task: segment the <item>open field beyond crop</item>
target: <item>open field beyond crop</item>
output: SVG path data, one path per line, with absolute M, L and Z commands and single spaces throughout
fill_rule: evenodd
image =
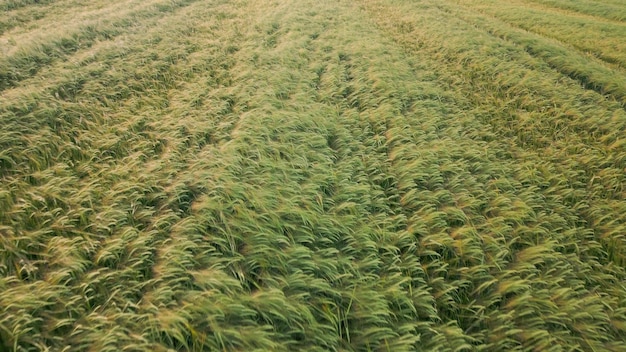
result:
M 0 0 L 0 351 L 615 351 L 626 352 L 626 1 L 615 0 Z

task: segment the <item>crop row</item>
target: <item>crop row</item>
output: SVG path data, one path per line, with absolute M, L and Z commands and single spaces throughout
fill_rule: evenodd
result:
M 612 234 L 608 236 L 620 243 L 621 239 L 619 224 L 623 222 L 623 168 L 624 146 L 620 137 L 625 119 L 623 109 L 604 97 L 584 89 L 550 69 L 544 63 L 513 44 L 477 29 L 462 18 L 454 20 L 460 33 L 449 40 L 442 27 L 428 20 L 429 16 L 452 16 L 459 17 L 460 13 L 437 10 L 433 7 L 422 9 L 419 17 L 410 18 L 413 9 L 405 10 L 408 15 L 400 17 L 401 9 L 395 6 L 393 14 L 403 19 L 395 23 L 395 39 L 412 48 L 417 41 L 420 50 L 439 60 L 431 67 L 450 84 L 466 93 L 472 104 L 467 108 L 474 110 L 476 115 L 493 126 L 501 135 L 522 148 L 518 157 L 526 156 L 528 152 L 541 154 L 541 158 L 553 165 L 563 176 L 556 176 L 554 182 L 571 189 L 567 198 L 571 207 L 585 208 L 582 213 L 590 224 L 601 223 L 589 203 L 595 200 L 611 223 Z M 605 209 L 606 197 L 615 199 L 611 203 L 613 210 Z M 407 24 L 397 25 L 417 20 L 421 22 L 412 24 L 410 32 L 406 33 Z M 605 229 L 598 232 L 604 237 Z
M 140 32 L 144 29 L 141 25 L 154 26 L 154 20 L 180 8 L 187 6 L 194 1 L 185 1 L 139 2 L 135 4 L 124 2 L 113 4 L 103 9 L 97 9 L 84 18 L 64 18 L 68 16 L 57 19 L 45 17 L 46 24 L 26 33 L 5 33 L 4 42 L 11 45 L 7 45 L 6 53 L 0 59 L 0 90 L 14 87 L 21 81 L 35 75 L 43 68 L 58 61 L 66 59 L 77 52 L 89 50 L 93 45 L 124 35 L 130 32 Z M 67 25 L 57 26 L 57 21 L 65 21 Z
M 515 26 L 543 36 L 555 39 L 579 50 L 584 53 L 589 54 L 622 68 L 626 67 L 626 48 L 621 40 L 626 34 L 626 26 L 621 22 L 611 22 L 593 17 L 582 16 L 577 13 L 565 13 L 546 6 L 538 6 L 521 0 L 510 2 L 506 5 L 493 1 L 475 1 L 459 1 L 458 3 L 483 13 L 488 14 Z
M 532 2 L 539 3 L 566 10 L 574 11 L 580 13 L 599 17 L 617 21 L 622 21 L 626 20 L 626 10 L 623 9 L 622 4 L 619 0 L 605 1 L 594 1 L 590 0 L 571 2 L 573 1 L 561 0 L 531 0 Z

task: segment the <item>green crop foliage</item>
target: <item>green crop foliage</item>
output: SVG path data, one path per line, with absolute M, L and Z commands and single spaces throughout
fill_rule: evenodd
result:
M 175 0 L 52 1 L 0 0 L 0 215 L 0 351 L 625 351 L 626 345 L 626 50 L 623 43 L 626 6 L 620 1 L 517 0 L 506 2 L 486 0 Z

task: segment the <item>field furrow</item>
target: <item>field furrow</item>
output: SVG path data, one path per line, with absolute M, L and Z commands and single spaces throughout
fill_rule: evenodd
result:
M 0 91 L 18 85 L 20 81 L 34 76 L 44 67 L 58 61 L 67 59 L 79 51 L 88 50 L 94 44 L 126 34 L 130 31 L 143 31 L 142 24 L 150 26 L 150 20 L 164 16 L 194 2 L 194 0 L 177 2 L 166 1 L 138 2 L 133 6 L 123 1 L 117 5 L 95 10 L 84 18 L 59 20 L 68 25 L 51 24 L 31 31 L 17 34 L 5 33 L 0 39 L 6 44 L 0 62 Z
M 406 38 L 410 41 L 431 40 L 432 46 L 425 44 L 419 48 L 431 55 L 437 55 L 442 62 L 448 61 L 449 65 L 441 75 L 457 70 L 459 75 L 448 79 L 449 83 L 463 88 L 481 113 L 492 112 L 482 117 L 506 138 L 513 138 L 520 147 L 539 151 L 556 165 L 560 167 L 570 186 L 589 190 L 598 178 L 608 176 L 605 180 L 604 190 L 614 189 L 612 192 L 588 193 L 603 203 L 606 196 L 613 197 L 620 205 L 624 198 L 623 159 L 618 155 L 623 155 L 622 151 L 600 146 L 595 149 L 589 146 L 607 139 L 600 137 L 595 130 L 592 135 L 586 136 L 578 134 L 591 132 L 587 127 L 575 127 L 576 123 L 588 124 L 577 118 L 567 119 L 568 122 L 556 122 L 566 117 L 563 109 L 581 109 L 581 101 L 560 99 L 556 96 L 548 98 L 552 93 L 546 88 L 552 84 L 546 81 L 559 82 L 561 89 L 557 92 L 564 98 L 566 93 L 565 86 L 560 78 L 556 77 L 551 79 L 549 74 L 545 74 L 541 77 L 525 67 L 529 62 L 524 52 L 518 49 L 520 63 L 511 60 L 512 49 L 501 48 L 502 42 L 477 33 L 472 35 L 473 40 L 482 40 L 484 49 L 492 41 L 491 47 L 487 50 L 494 50 L 488 65 L 483 61 L 475 60 L 481 55 L 478 51 L 468 50 L 451 51 L 447 48 L 461 48 L 464 44 L 447 42 L 442 38 L 435 44 L 437 31 L 428 33 L 422 32 L 423 37 L 417 37 L 415 31 L 405 38 L 402 32 L 396 33 L 398 41 Z M 618 106 L 603 113 L 611 120 L 619 124 L 613 132 L 615 138 L 609 145 L 618 146 L 624 121 L 623 112 Z M 623 221 L 622 216 L 623 211 L 618 206 L 612 218 L 617 221 Z M 615 152 L 616 159 L 605 154 L 608 150 Z M 612 166 L 605 163 L 611 160 L 618 162 Z M 532 118 L 536 114 L 542 114 L 542 119 Z M 484 91 L 492 91 L 496 94 L 484 95 Z M 439 16 L 442 12 L 434 11 L 432 16 Z M 459 82 L 460 75 L 464 75 L 467 79 Z M 570 89 L 581 90 L 573 84 Z M 476 46 L 475 42 L 464 47 Z M 614 234 L 620 238 L 618 229 Z M 545 99 L 545 105 L 541 104 L 541 99 Z M 602 149 L 602 155 L 595 154 Z M 600 107 L 594 103 L 593 109 Z M 550 116 L 556 120 L 546 120 Z M 599 96 L 597 102 L 604 99 Z M 456 27 L 463 30 L 460 24 Z M 591 116 L 598 118 L 600 114 Z M 511 84 L 517 78 L 518 82 Z M 560 108 L 557 104 L 564 104 Z
M 575 11 L 583 14 L 590 15 L 617 21 L 622 22 L 626 21 L 626 10 L 620 5 L 624 5 L 619 0 L 615 1 L 597 1 L 589 0 L 579 1 L 557 0 L 530 0 L 531 2 L 544 4 L 552 7 Z
M 7 12 L 0 20 L 0 34 L 16 29 L 10 33 L 35 33 L 39 28 L 47 26 L 50 27 L 49 21 L 56 22 L 57 26 L 61 23 L 66 26 L 73 20 L 84 19 L 86 14 L 105 7 L 115 5 L 115 2 L 106 3 L 98 2 L 90 2 L 83 0 L 57 0 L 55 1 L 39 1 L 36 6 L 27 6 L 19 7 Z M 4 41 L 11 42 L 6 36 L 3 37 Z
M 584 53 L 588 53 L 605 61 L 623 68 L 626 64 L 625 45 L 621 39 L 626 36 L 626 23 L 619 22 L 613 23 L 592 18 L 579 16 L 552 10 L 548 7 L 533 5 L 523 1 L 508 2 L 506 7 L 497 2 L 487 1 L 459 1 L 458 3 L 475 11 L 488 14 L 522 29 L 535 33 L 545 37 L 553 38 L 568 44 Z
M 17 9 L 24 7 L 28 5 L 39 4 L 45 4 L 50 3 L 56 1 L 54 0 L 3 0 L 0 4 L 0 10 L 9 11 Z
M 612 34 L 620 32 L 619 2 L 605 1 L 592 10 L 590 2 L 538 1 L 501 4 L 487 1 L 334 0 L 68 1 L 10 1 L 0 2 L 9 18 L 0 20 L 0 76 L 0 300 L 0 351 L 173 351 L 624 351 L 626 347 L 626 148 L 622 134 L 626 127 L 624 72 L 619 61 L 624 52 L 615 36 L 598 41 L 597 52 L 616 57 L 612 64 L 585 54 L 584 32 L 563 36 L 582 21 L 596 38 L 602 25 Z M 531 28 L 536 19 L 552 28 L 549 33 Z
M 565 43 L 528 32 L 489 16 L 480 15 L 470 10 L 454 5 L 438 4 L 443 11 L 453 13 L 472 25 L 478 25 L 492 35 L 521 47 L 529 54 L 545 62 L 553 69 L 579 82 L 587 89 L 593 90 L 616 100 L 624 106 L 626 88 L 624 84 L 626 76 L 620 65 L 616 65 L 597 59 L 592 55 L 579 52 Z

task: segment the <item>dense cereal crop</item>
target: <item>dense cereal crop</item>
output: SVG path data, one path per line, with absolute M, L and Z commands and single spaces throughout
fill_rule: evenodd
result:
M 0 351 L 626 351 L 626 2 L 613 0 L 0 0 Z

